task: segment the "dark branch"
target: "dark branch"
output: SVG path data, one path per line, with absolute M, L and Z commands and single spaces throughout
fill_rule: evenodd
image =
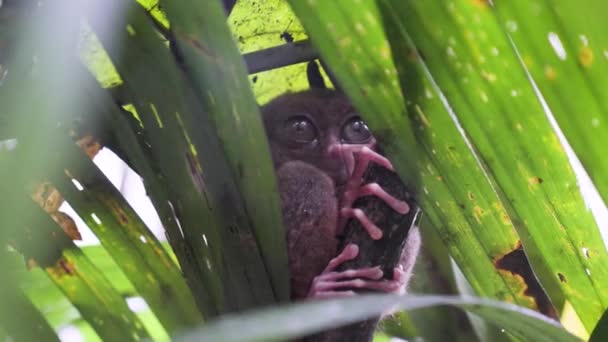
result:
M 282 67 L 303 62 L 307 62 L 318 58 L 318 55 L 308 40 L 298 41 L 300 42 L 289 43 L 282 45 L 249 53 L 243 55 L 248 70 L 250 74 Z
M 237 1 L 238 0 L 223 0 L 223 4 L 227 15 L 230 15 L 231 12 Z

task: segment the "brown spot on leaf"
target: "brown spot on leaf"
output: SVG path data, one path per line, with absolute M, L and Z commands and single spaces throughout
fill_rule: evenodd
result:
M 76 268 L 74 264 L 68 260 L 62 257 L 57 260 L 57 263 L 53 266 L 46 269 L 54 277 L 59 278 L 63 276 L 71 276 L 75 274 Z
M 28 270 L 34 269 L 34 268 L 38 267 L 38 265 L 37 261 L 33 258 L 28 258 L 26 262 L 26 266 Z
M 506 271 L 521 278 L 526 288 L 523 293 L 524 295 L 532 298 L 537 306 L 539 312 L 551 318 L 558 319 L 556 311 L 553 305 L 533 272 L 520 241 L 515 249 L 495 261 L 495 266 L 500 270 Z
M 63 202 L 64 200 L 59 192 L 51 183 L 47 182 L 42 182 L 36 186 L 31 196 L 34 201 L 44 210 L 48 213 L 53 213 L 57 211 Z
M 549 80 L 551 81 L 555 80 L 557 76 L 557 72 L 556 71 L 553 67 L 549 66 L 546 66 L 544 70 L 545 77 Z
M 566 277 L 561 273 L 557 273 L 557 275 L 560 281 L 566 283 L 567 281 Z
M 51 183 L 44 182 L 36 186 L 31 196 L 34 201 L 46 212 L 51 216 L 51 217 L 72 240 L 81 240 L 81 236 L 73 219 L 67 214 L 58 211 L 59 208 L 64 201 L 63 197 L 60 193 Z M 54 232 L 52 232 L 52 238 L 56 237 Z
M 121 225 L 125 226 L 129 224 L 129 220 L 127 215 L 121 207 L 117 206 L 116 205 L 113 209 L 114 213 Z
M 505 212 L 501 212 L 500 216 L 501 220 L 502 223 L 506 225 L 512 225 L 512 222 L 510 216 Z
M 488 0 L 472 0 L 472 3 L 477 6 L 483 8 L 487 8 L 489 7 L 489 3 Z
M 99 194 L 102 200 L 110 209 L 113 215 L 120 224 L 124 226 L 128 225 L 130 221 L 129 216 L 124 210 L 119 202 L 114 199 L 111 195 Z
M 88 135 L 80 138 L 76 141 L 77 145 L 86 153 L 89 158 L 93 159 L 103 147 L 97 138 L 90 135 Z
M 51 215 L 52 219 L 61 226 L 62 230 L 69 236 L 71 240 L 81 240 L 82 238 L 73 219 L 68 215 L 62 212 L 57 211 Z M 56 237 L 54 232 L 52 232 L 53 237 Z
M 472 212 L 474 217 L 478 223 L 481 223 L 484 216 L 488 215 L 487 214 L 486 210 L 477 205 L 476 204 L 473 208 Z
M 592 51 L 589 47 L 585 46 L 581 49 L 579 56 L 579 60 L 582 66 L 587 67 L 587 68 L 591 67 L 591 66 L 593 62 L 593 53 Z
M 62 258 L 63 259 L 60 259 L 58 263 L 65 273 L 69 275 L 74 275 L 75 273 L 75 268 L 73 264 L 67 260 Z
M 180 33 L 179 31 L 175 31 L 175 34 L 190 44 L 194 49 L 200 53 L 217 61 L 216 57 L 208 47 L 202 42 L 193 36 L 186 34 Z
M 194 155 L 190 153 L 186 153 L 185 156 L 186 161 L 192 181 L 196 188 L 203 196 L 206 202 L 206 203 L 210 203 L 207 197 L 206 186 L 203 174 L 202 168 L 198 160 Z
M 412 62 L 416 62 L 420 56 L 420 55 L 416 49 L 411 49 L 411 48 L 407 50 L 407 55 L 406 57 L 408 61 Z

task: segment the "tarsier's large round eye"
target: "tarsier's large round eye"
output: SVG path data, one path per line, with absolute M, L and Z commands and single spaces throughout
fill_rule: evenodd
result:
M 307 118 L 303 116 L 296 116 L 286 121 L 285 126 L 286 132 L 286 137 L 293 142 L 299 144 L 306 144 L 314 142 L 317 138 L 317 130 L 312 122 Z
M 345 123 L 342 130 L 342 138 L 344 142 L 352 144 L 360 144 L 368 142 L 371 139 L 372 135 L 368 127 L 360 117 L 354 117 Z

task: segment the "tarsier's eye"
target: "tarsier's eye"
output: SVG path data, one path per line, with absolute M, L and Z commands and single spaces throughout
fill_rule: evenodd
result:
M 317 139 L 317 130 L 312 122 L 307 118 L 303 116 L 298 116 L 290 119 L 286 121 L 285 125 L 286 133 L 286 137 L 290 140 L 298 144 L 307 144 L 312 142 Z
M 368 127 L 360 117 L 354 117 L 345 123 L 342 130 L 342 138 L 345 143 L 356 144 L 360 144 L 368 142 L 371 139 L 372 135 Z

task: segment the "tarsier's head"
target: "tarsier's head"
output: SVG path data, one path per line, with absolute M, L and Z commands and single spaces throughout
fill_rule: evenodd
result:
M 278 169 L 283 163 L 294 160 L 301 160 L 315 166 L 328 174 L 338 187 L 344 185 L 352 171 L 352 164 L 347 161 L 341 147 L 346 144 L 354 144 L 374 146 L 375 140 L 367 126 L 344 94 L 326 89 L 314 89 L 307 91 L 282 95 L 263 107 L 262 113 L 275 165 Z

